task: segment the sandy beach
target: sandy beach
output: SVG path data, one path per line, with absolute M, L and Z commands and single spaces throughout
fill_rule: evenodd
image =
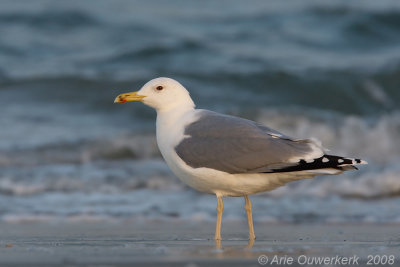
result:
M 208 266 L 212 265 L 233 266 L 262 266 L 258 261 L 260 256 L 267 261 L 266 266 L 283 265 L 285 259 L 294 258 L 293 263 L 285 265 L 301 266 L 308 258 L 357 257 L 354 265 L 364 265 L 368 260 L 369 255 L 382 257 L 394 255 L 394 266 L 399 265 L 400 255 L 399 251 L 400 243 L 399 225 L 391 224 L 384 225 L 380 224 L 314 224 L 310 225 L 300 224 L 256 224 L 257 239 L 250 249 L 248 243 L 245 223 L 229 222 L 223 224 L 223 240 L 219 250 L 213 239 L 214 224 L 210 223 L 157 222 L 147 223 L 130 222 L 102 223 L 78 223 L 41 224 L 37 223 L 1 224 L 0 257 L 0 266 L 73 266 L 77 265 L 100 266 L 153 265 L 180 266 Z M 272 261 L 280 258 L 281 264 Z M 332 266 L 338 265 L 333 262 Z

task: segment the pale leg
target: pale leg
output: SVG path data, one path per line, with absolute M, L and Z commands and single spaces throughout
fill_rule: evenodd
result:
M 245 200 L 245 208 L 247 215 L 248 220 L 249 234 L 249 240 L 253 240 L 255 239 L 255 235 L 254 231 L 252 215 L 252 207 L 251 202 L 248 196 L 244 196 Z
M 251 249 L 253 247 L 255 239 L 249 239 L 248 241 L 248 245 L 246 247 L 247 249 Z
M 221 225 L 222 221 L 223 205 L 223 201 L 221 196 L 217 196 L 217 220 L 216 225 L 215 240 L 221 240 Z

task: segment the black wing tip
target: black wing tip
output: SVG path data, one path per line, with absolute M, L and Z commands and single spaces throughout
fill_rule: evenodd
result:
M 275 169 L 270 172 L 290 172 L 297 171 L 312 170 L 332 168 L 344 171 L 351 170 L 359 170 L 355 165 L 360 164 L 368 164 L 367 162 L 361 159 L 357 159 L 347 158 L 339 156 L 329 155 L 324 155 L 321 157 L 315 159 L 311 161 L 307 161 L 303 159 L 299 160 L 298 164 L 294 166 L 291 166 L 279 169 Z

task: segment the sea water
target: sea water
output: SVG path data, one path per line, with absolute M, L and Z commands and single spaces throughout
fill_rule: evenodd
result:
M 336 176 L 323 176 L 291 183 L 272 192 L 252 197 L 255 221 L 327 222 L 400 222 L 400 1 L 336 1 L 332 2 L 298 1 L 171 1 L 1 1 L 0 10 L 0 221 L 115 220 L 121 219 L 160 220 L 214 220 L 216 203 L 214 196 L 198 193 L 182 184 L 169 170 L 158 151 L 155 136 L 155 111 L 139 103 L 113 104 L 114 97 L 120 93 L 138 90 L 148 80 L 161 76 L 174 77 L 187 88 L 198 107 L 252 119 L 296 138 L 317 138 L 334 154 L 365 159 L 370 163 L 355 171 Z M 243 198 L 225 199 L 225 219 L 244 220 Z

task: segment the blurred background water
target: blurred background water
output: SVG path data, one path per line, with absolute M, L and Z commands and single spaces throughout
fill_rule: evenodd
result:
M 155 137 L 155 111 L 138 103 L 114 105 L 113 100 L 118 93 L 137 90 L 147 81 L 155 77 L 166 76 L 179 80 L 190 92 L 198 107 L 240 116 L 255 120 L 295 137 L 315 137 L 334 153 L 366 159 L 369 163 L 358 171 L 295 182 L 272 192 L 253 197 L 255 221 L 320 222 L 400 222 L 400 1 L 378 1 L 179 1 L 12 1 L 4 0 L 0 5 L 0 222 L 79 220 L 214 220 L 216 202 L 213 196 L 198 193 L 186 187 L 171 173 L 158 152 Z M 226 199 L 224 219 L 245 220 L 242 197 Z

